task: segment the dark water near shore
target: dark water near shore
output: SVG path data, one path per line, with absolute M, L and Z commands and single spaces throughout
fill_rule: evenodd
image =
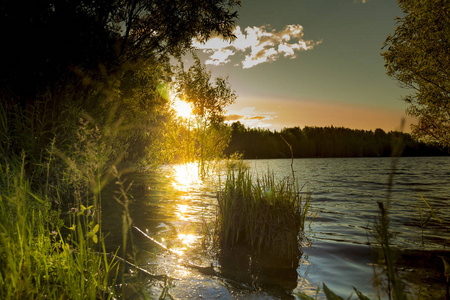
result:
M 216 271 L 225 269 L 202 238 L 207 225 L 214 221 L 216 210 L 216 191 L 218 187 L 218 174 L 213 174 L 204 181 L 198 176 L 196 165 L 182 165 L 166 166 L 155 172 L 127 175 L 128 182 L 134 181 L 130 192 L 133 198 L 130 208 L 131 216 L 136 226 L 174 251 L 178 251 L 178 255 L 163 250 L 137 232 L 132 233 L 137 255 L 137 264 L 155 274 L 166 275 L 178 279 L 166 285 L 158 281 L 146 280 L 140 292 L 128 291 L 135 298 L 141 298 L 143 292 L 152 298 L 160 297 L 163 292 L 169 292 L 174 298 L 236 299 L 271 299 L 295 297 L 299 293 L 314 294 L 318 284 L 324 282 L 334 291 L 345 298 L 349 297 L 353 285 L 371 298 L 376 296 L 372 283 L 375 268 L 370 249 L 375 247 L 370 232 L 378 212 L 377 202 L 387 199 L 390 174 L 394 174 L 391 192 L 391 229 L 396 234 L 393 240 L 395 249 L 401 250 L 397 256 L 400 267 L 400 275 L 408 279 L 408 285 L 419 297 L 432 299 L 445 292 L 442 262 L 437 255 L 450 255 L 445 251 L 450 250 L 450 157 L 401 158 L 397 161 L 386 158 L 295 159 L 294 164 L 295 175 L 305 191 L 312 191 L 313 209 L 317 214 L 306 233 L 307 238 L 303 242 L 303 254 L 299 261 L 296 281 L 274 287 L 255 287 L 237 274 L 225 278 L 206 275 L 194 269 L 183 267 L 180 260 L 186 260 L 201 266 L 213 265 Z M 108 248 L 113 249 L 122 244 L 121 223 L 121 209 L 109 195 L 103 197 L 103 230 L 110 233 L 107 239 Z M 254 173 L 262 175 L 271 170 L 275 176 L 281 179 L 291 175 L 291 160 L 250 160 L 246 161 Z M 444 224 L 432 220 L 423 231 L 423 244 L 418 205 L 420 194 L 424 197 Z M 420 199 L 424 215 L 430 211 Z

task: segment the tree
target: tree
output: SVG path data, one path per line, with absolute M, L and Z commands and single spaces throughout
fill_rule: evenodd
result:
M 230 86 L 227 78 L 218 77 L 211 83 L 211 72 L 207 71 L 200 61 L 198 57 L 194 55 L 194 64 L 186 71 L 181 61 L 177 74 L 177 97 L 187 102 L 191 103 L 196 120 L 196 124 L 198 151 L 197 157 L 200 161 L 200 166 L 203 172 L 206 161 L 216 158 L 222 154 L 224 149 L 228 144 L 231 132 L 227 126 L 223 126 L 224 121 L 225 107 L 235 102 L 237 96 Z
M 382 54 L 388 74 L 398 80 L 402 86 L 415 90 L 403 100 L 410 104 L 407 113 L 418 118 L 418 125 L 412 125 L 414 137 L 438 143 L 442 146 L 450 147 L 450 5 L 448 0 L 434 0 L 430 1 L 414 0 L 399 0 L 399 5 L 405 14 L 403 18 L 397 18 L 398 25 L 393 35 L 388 36 L 383 46 L 385 50 Z
M 170 55 L 179 55 L 190 49 L 192 39 L 206 40 L 213 33 L 228 39 L 232 37 L 237 8 L 240 4 L 239 0 L 81 0 L 60 1 L 54 0 L 37 0 L 26 3 L 22 1 L 0 1 L 0 26 L 5 29 L 2 38 L 2 55 L 0 59 L 0 113 L 7 117 L 9 139 L 0 139 L 0 148 L 7 141 L 13 140 L 18 142 L 8 143 L 8 153 L 18 153 L 25 149 L 28 155 L 39 157 L 52 140 L 56 138 L 55 147 L 63 151 L 71 145 L 81 116 L 90 115 L 91 126 L 107 127 L 111 124 L 121 124 L 118 133 L 121 142 L 129 146 L 128 158 L 132 159 L 157 145 L 151 145 L 154 135 L 166 118 L 168 99 L 159 93 L 158 86 L 171 80 L 170 67 Z M 11 136 L 20 131 L 25 139 L 21 142 Z
M 228 39 L 233 37 L 234 20 L 237 16 L 236 7 L 240 5 L 240 0 L 173 0 L 169 1 L 157 0 L 72 0 L 68 1 L 39 0 L 25 3 L 21 1 L 2 1 L 0 5 L 0 26 L 5 29 L 2 38 L 3 54 L 1 58 L 0 79 L 0 96 L 28 103 L 35 101 L 37 96 L 49 90 L 53 92 L 57 88 L 64 88 L 67 83 L 82 82 L 81 73 L 98 80 L 104 78 L 105 73 L 127 76 L 129 71 L 148 60 L 167 60 L 169 55 L 181 54 L 191 47 L 192 39 L 207 40 L 213 32 Z

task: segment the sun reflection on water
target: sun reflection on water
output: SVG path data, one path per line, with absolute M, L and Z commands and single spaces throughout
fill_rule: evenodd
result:
M 187 245 L 185 246 L 189 247 L 199 238 L 191 234 L 178 234 L 178 239 L 181 240 L 182 244 Z
M 188 192 L 191 189 L 196 186 L 201 185 L 201 179 L 199 175 L 198 167 L 198 163 L 194 162 L 195 163 L 188 163 L 176 165 L 172 166 L 175 172 L 174 175 L 174 181 L 172 184 L 174 188 L 180 191 Z
M 180 257 L 184 256 L 185 252 L 186 251 L 190 249 L 199 237 L 192 234 L 187 234 L 181 233 L 177 235 L 177 239 L 180 243 L 179 245 L 171 248 L 170 251 Z
M 198 163 L 187 163 L 183 164 L 168 165 L 166 170 L 168 170 L 167 176 L 169 180 L 170 189 L 169 198 L 165 199 L 163 211 L 167 217 L 158 227 L 158 233 L 162 239 L 168 241 L 163 243 L 172 254 L 183 262 L 189 261 L 194 257 L 198 257 L 199 253 L 199 246 L 202 240 L 201 225 L 205 217 L 205 213 L 210 207 L 209 198 L 205 198 L 206 191 L 208 180 L 200 175 Z M 192 276 L 192 270 L 181 267 L 176 269 L 176 277 L 181 278 Z
M 185 221 L 189 220 L 191 218 L 186 217 L 186 215 L 185 215 L 188 210 L 189 206 L 187 205 L 177 204 L 177 206 L 175 214 L 180 220 Z

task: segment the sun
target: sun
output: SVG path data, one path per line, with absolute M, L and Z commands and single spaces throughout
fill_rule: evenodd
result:
M 188 103 L 179 99 L 174 99 L 173 102 L 172 106 L 178 116 L 182 118 L 186 118 L 186 119 L 190 117 L 192 113 L 192 108 L 190 104 L 191 103 Z

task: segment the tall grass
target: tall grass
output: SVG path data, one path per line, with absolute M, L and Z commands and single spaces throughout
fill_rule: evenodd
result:
M 36 298 L 57 299 L 104 299 L 111 298 L 113 294 L 109 287 L 113 285 L 115 278 L 108 275 L 115 266 L 104 256 L 98 255 L 92 248 L 97 241 L 98 224 L 93 221 L 88 208 L 84 206 L 72 214 L 69 238 L 63 236 L 64 225 L 57 212 L 51 209 L 51 199 L 48 194 L 40 194 L 30 189 L 30 182 L 25 172 L 25 155 L 22 155 L 22 162 L 17 165 L 12 165 L 6 162 L 0 165 L 0 172 L 2 188 L 0 198 L 0 299 L 32 299 Z
M 7 108 L 0 103 L 0 299 L 107 299 L 114 296 L 113 288 L 117 275 L 117 265 L 105 253 L 103 239 L 100 234 L 101 230 L 100 192 L 107 179 L 104 175 L 107 171 L 110 160 L 112 135 L 108 135 L 85 118 L 80 120 L 77 128 L 68 128 L 73 124 L 69 121 L 58 129 L 59 134 L 55 134 L 51 116 L 40 116 L 35 111 L 46 111 L 32 106 L 22 110 L 18 107 Z M 35 105 L 46 105 L 42 100 Z M 70 143 L 61 139 L 71 138 Z M 55 145 L 67 145 L 59 148 Z
M 254 178 L 248 169 L 239 165 L 235 170 L 230 168 L 223 188 L 218 195 L 218 206 L 217 229 L 220 248 L 225 249 L 230 249 L 236 246 L 242 246 L 248 248 L 254 253 L 271 252 L 283 257 L 291 257 L 298 254 L 300 241 L 311 199 L 308 194 L 303 200 L 298 186 L 286 180 L 277 181 L 272 173 L 265 176 Z

